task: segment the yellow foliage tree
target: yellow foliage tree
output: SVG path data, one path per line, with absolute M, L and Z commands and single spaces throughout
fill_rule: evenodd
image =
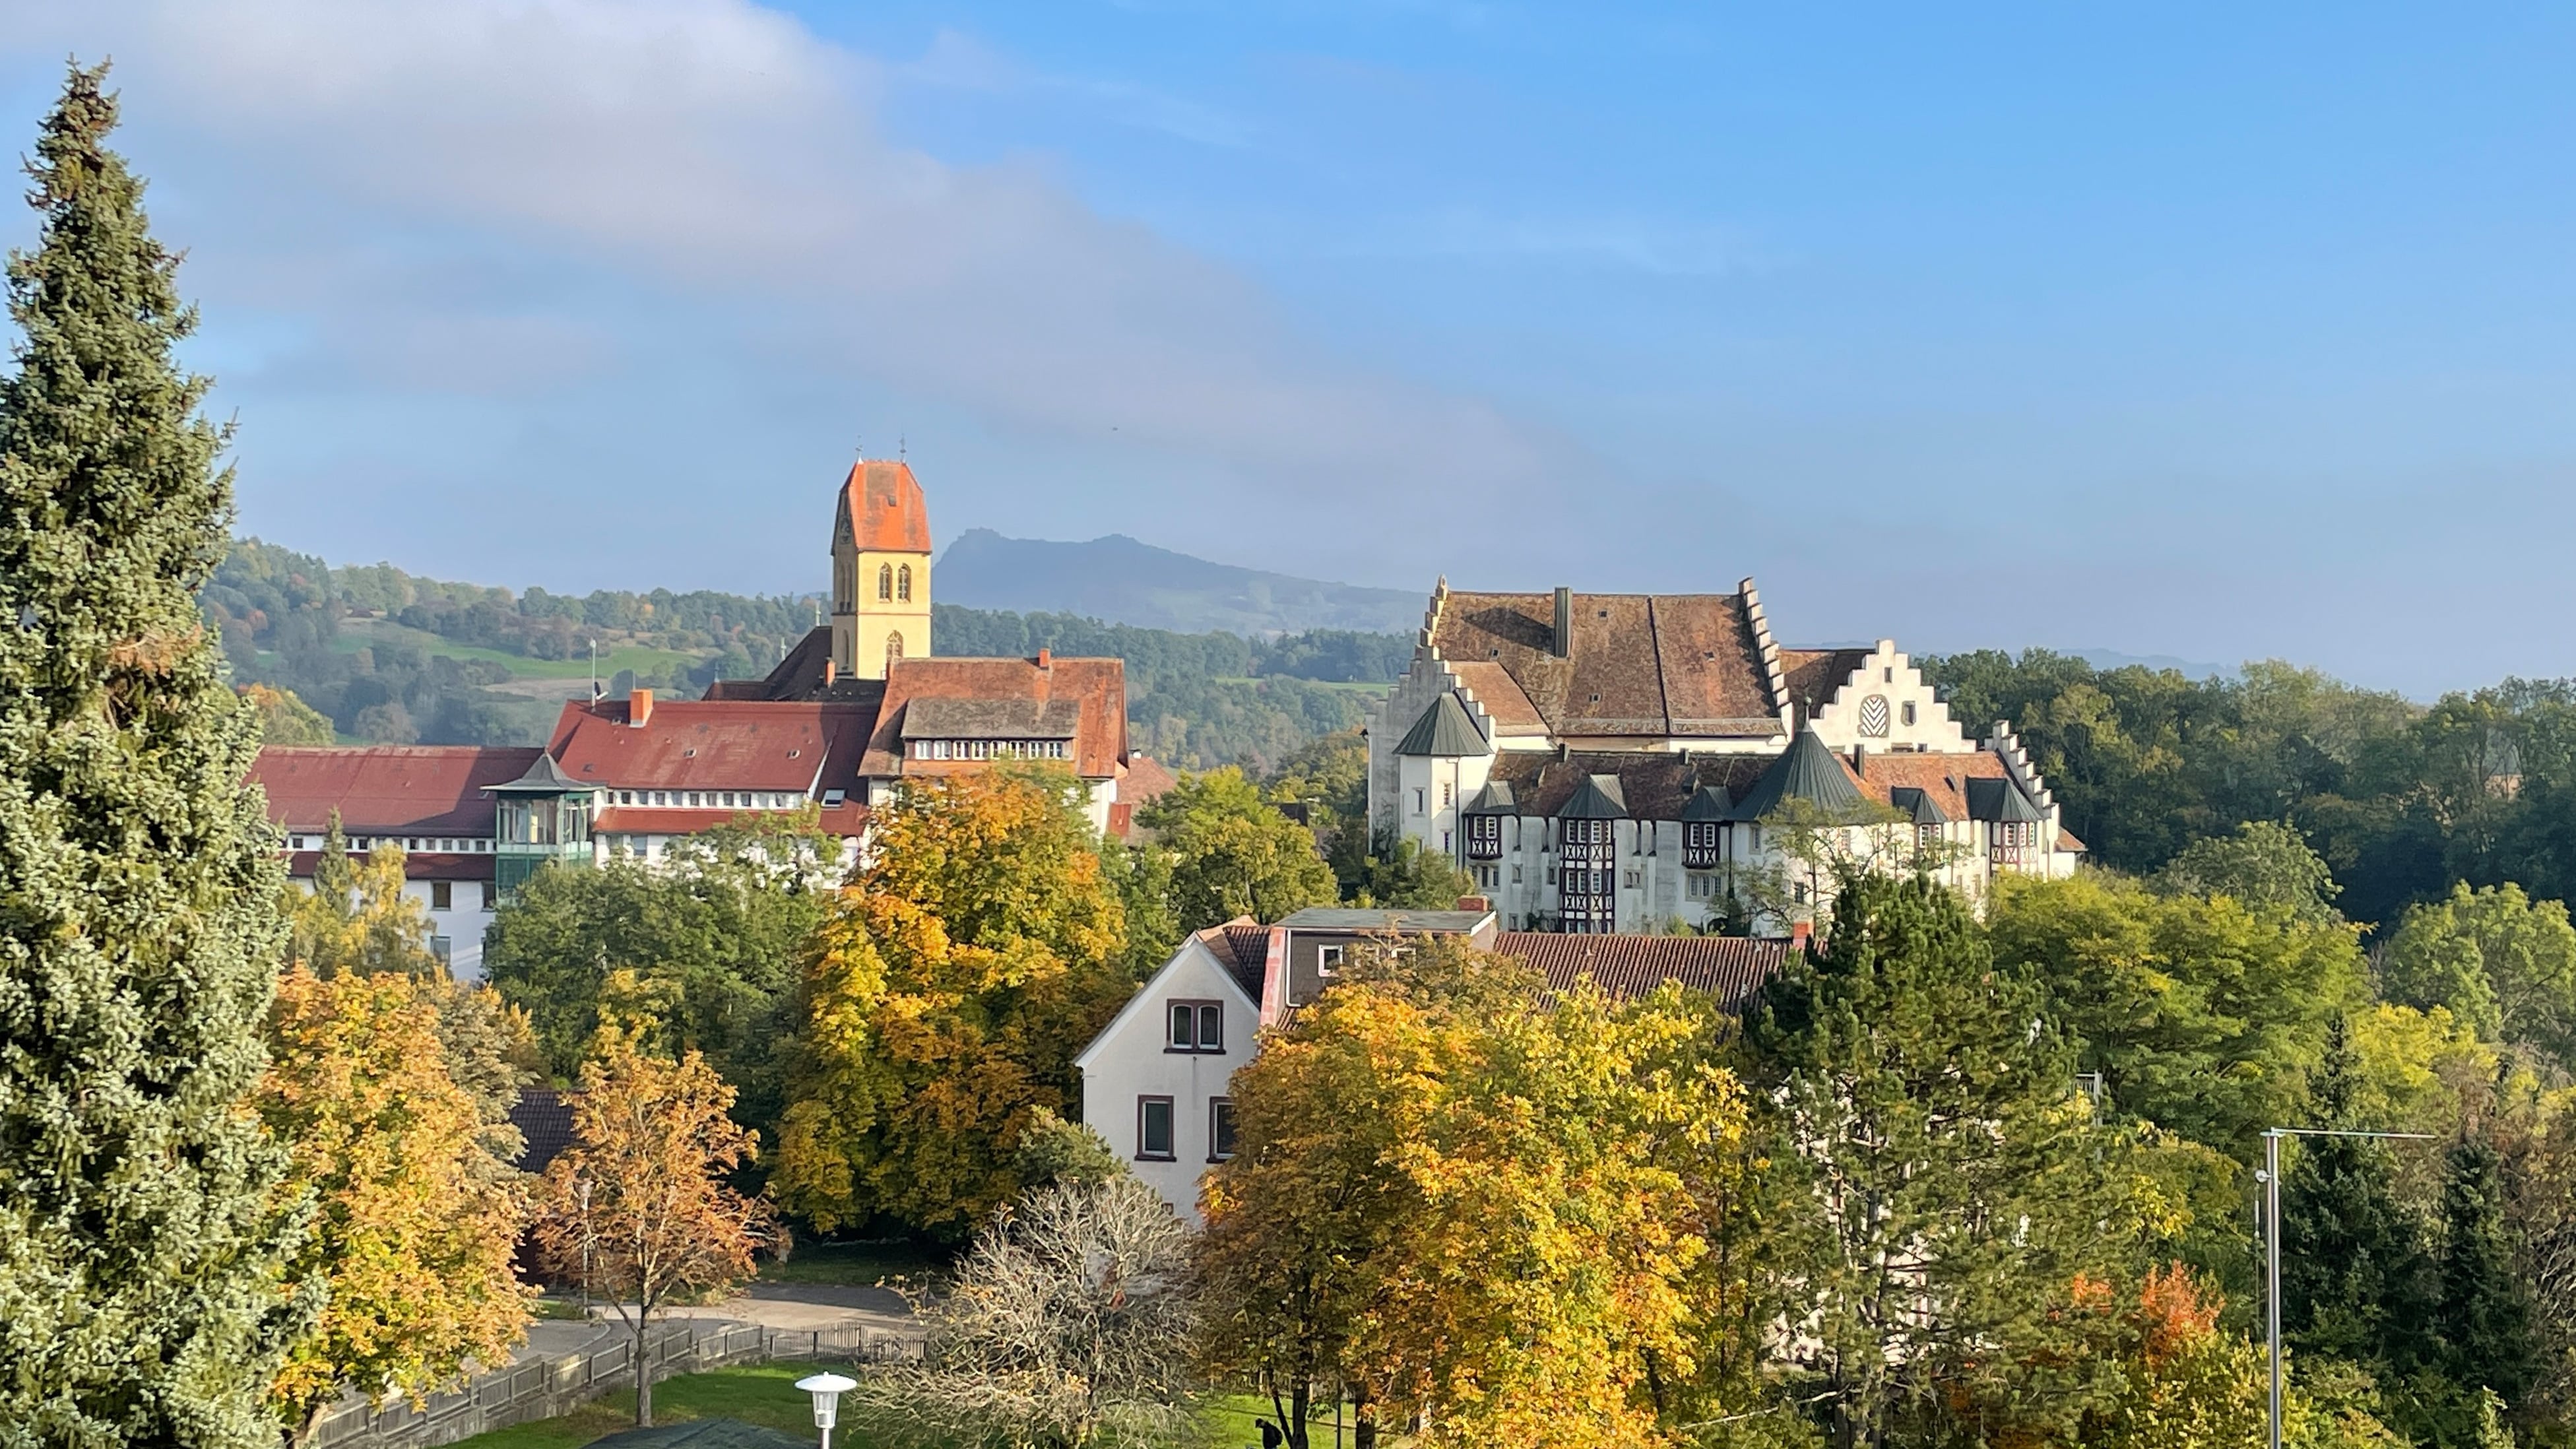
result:
M 527 1202 L 518 1175 L 493 1172 L 476 1096 L 450 1078 L 436 1004 L 415 979 L 395 974 L 320 979 L 299 967 L 281 978 L 272 1015 L 272 1062 L 256 1101 L 272 1133 L 293 1145 L 287 1193 L 315 1196 L 318 1214 L 294 1276 L 322 1275 L 329 1290 L 317 1330 L 294 1347 L 271 1396 L 300 1439 L 322 1411 L 353 1386 L 375 1395 L 421 1397 L 459 1379 L 471 1364 L 498 1364 L 523 1337 L 530 1296 L 513 1274 L 512 1259 Z
M 403 893 L 406 855 L 399 847 L 381 843 L 362 858 L 351 857 L 335 811 L 314 869 L 310 891 L 288 883 L 283 904 L 290 923 L 288 961 L 320 977 L 391 972 L 423 977 L 444 975 L 444 968 L 428 946 L 432 931 L 424 905 Z
M 651 1374 L 646 1352 L 651 1324 L 675 1295 L 728 1287 L 753 1275 L 757 1253 L 774 1242 L 777 1228 L 767 1204 L 729 1188 L 726 1175 L 757 1157 L 757 1134 L 730 1120 L 735 1093 L 694 1050 L 675 1061 L 644 1050 L 638 1023 L 612 1019 L 601 1026 L 572 1103 L 573 1144 L 550 1162 L 542 1184 L 536 1239 L 552 1274 L 611 1299 L 630 1332 L 638 1425 L 652 1424 Z
M 1239 1154 L 1210 1177 L 1199 1269 L 1208 1288 L 1211 1366 L 1258 1382 L 1290 1444 L 1306 1442 L 1305 1394 L 1347 1389 L 1363 1403 L 1367 1438 L 1383 1424 L 1425 1420 L 1425 1444 L 1632 1445 L 1661 1442 L 1671 1419 L 1669 1390 L 1695 1372 L 1694 1324 L 1719 1308 L 1701 1297 L 1714 1278 L 1696 1273 L 1722 1193 L 1738 1175 L 1747 1114 L 1739 1084 L 1712 1057 L 1723 1026 L 1709 1001 L 1672 988 L 1640 1002 L 1613 1003 L 1589 985 L 1550 1002 L 1518 964 L 1433 946 L 1387 965 L 1359 964 L 1235 1078 Z
M 824 927 L 802 992 L 802 1033 L 792 1059 L 772 1194 L 823 1230 L 884 1213 L 929 1230 L 968 1229 L 1017 1191 L 1012 1155 L 1034 1111 L 1065 1109 L 1077 1088 L 1072 1058 L 1123 1001 L 1133 982 L 1120 967 L 1124 912 L 1101 867 L 1097 838 L 1078 808 L 1079 783 L 1057 771 L 994 771 L 907 783 L 877 816 L 870 860 L 841 895 Z
M 308 705 L 291 691 L 263 684 L 254 683 L 240 687 L 239 693 L 255 710 L 261 721 L 263 743 L 270 745 L 297 746 L 328 746 L 335 743 L 336 737 L 331 721 Z

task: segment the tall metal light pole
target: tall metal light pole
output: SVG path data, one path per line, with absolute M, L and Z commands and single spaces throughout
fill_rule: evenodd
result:
M 2261 1177 L 2267 1260 L 2266 1271 L 2267 1332 L 2269 1355 L 2269 1449 L 2282 1449 L 2283 1399 L 2283 1362 L 2281 1340 L 2281 1285 L 2280 1146 L 2283 1139 L 2293 1137 L 2334 1137 L 2388 1140 L 2435 1140 L 2432 1134 L 2344 1130 L 2275 1128 L 2264 1132 L 2265 1164 Z

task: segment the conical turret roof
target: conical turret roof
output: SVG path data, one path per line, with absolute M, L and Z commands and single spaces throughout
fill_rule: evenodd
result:
M 1438 757 L 1464 757 L 1489 755 L 1493 750 L 1453 690 L 1444 693 L 1421 716 L 1396 746 L 1398 755 Z
M 1608 774 L 1589 774 L 1555 814 L 1558 819 L 1620 819 L 1628 816 L 1619 776 Z
M 1857 814 L 1867 801 L 1834 751 L 1810 728 L 1801 732 L 1789 748 L 1734 806 L 1729 819 L 1750 822 L 1776 813 L 1786 800 L 1805 800 L 1829 817 Z

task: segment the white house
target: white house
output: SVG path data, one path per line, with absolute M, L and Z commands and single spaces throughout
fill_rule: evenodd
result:
M 1670 980 L 1715 994 L 1731 1010 L 1740 1008 L 1777 969 L 1793 942 L 1777 939 L 1500 932 L 1493 911 L 1470 899 L 1454 912 L 1312 908 L 1268 927 L 1245 918 L 1193 934 L 1076 1059 L 1083 1078 L 1083 1118 L 1187 1219 L 1196 1222 L 1201 1177 L 1233 1153 L 1231 1080 L 1259 1048 L 1259 1033 L 1330 987 L 1347 954 L 1364 944 L 1434 934 L 1460 936 L 1474 946 L 1525 959 L 1559 992 L 1587 978 L 1619 997 L 1641 995 Z
M 1785 873 L 1781 832 L 1765 827 L 1782 812 L 1873 821 L 1828 842 L 1840 853 L 1866 860 L 1936 859 L 1942 879 L 1980 901 L 1997 873 L 2070 874 L 2083 846 L 2061 828 L 2057 803 L 2017 742 L 1999 723 L 1986 739 L 1970 740 L 1909 658 L 1886 639 L 1867 649 L 1782 649 L 1750 579 L 1729 595 L 1500 594 L 1434 590 L 1411 665 L 1369 717 L 1369 814 L 1374 833 L 1403 835 L 1465 868 L 1501 913 L 1505 927 L 1597 933 L 1654 931 L 1675 920 L 1701 928 L 1723 915 L 1746 880 Z

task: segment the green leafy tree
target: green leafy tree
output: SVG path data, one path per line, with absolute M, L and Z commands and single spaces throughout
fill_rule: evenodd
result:
M 2465 1399 L 2453 1413 L 2463 1428 L 2474 1429 L 2483 1396 L 2498 1396 L 2511 1405 L 2522 1402 L 2540 1377 L 2540 1346 L 2535 1337 L 2530 1294 L 2519 1274 L 2501 1157 L 2494 1145 L 2475 1132 L 2462 1134 L 2447 1153 L 2443 1186 L 2438 1329 L 2447 1361 L 2444 1376 Z
M 1244 915 L 1271 922 L 1304 907 L 1333 903 L 1338 898 L 1333 873 L 1316 851 L 1313 832 L 1270 805 L 1241 771 L 1231 767 L 1185 778 L 1138 813 L 1138 823 L 1152 830 L 1171 859 L 1173 918 L 1184 931 L 1201 929 Z
M 1359 904 L 1390 908 L 1430 910 L 1450 910 L 1459 898 L 1480 893 L 1474 881 L 1452 861 L 1435 851 L 1426 850 L 1409 837 L 1390 837 L 1358 866 L 1352 899 Z
M 1772 1271 L 1785 1279 L 1780 1299 L 1795 1304 L 1781 1359 L 1825 1410 L 1835 1444 L 1874 1444 L 1941 1418 L 1955 1399 L 1972 1398 L 2047 1425 L 2079 1412 L 2099 1386 L 2077 1370 L 2052 1375 L 2049 1365 L 2082 1363 L 2063 1339 L 2063 1308 L 2079 1276 L 2120 1282 L 2182 1226 L 2170 1204 L 2132 1199 L 2132 1174 L 2118 1136 L 2092 1128 L 2090 1106 L 2076 1087 L 2074 1050 L 2027 969 L 1997 964 L 1964 902 L 1930 880 L 1847 873 L 1838 883 L 1825 950 L 1811 961 L 1793 955 L 1748 1031 L 1755 1103 L 1768 1104 L 1769 1157 L 1803 1187 L 1807 1211 L 1782 1216 Z
M 117 116 L 101 70 L 73 69 L 36 142 L 29 199 L 40 215 L 37 249 L 9 257 L 9 310 L 23 335 L 0 391 L 0 860 L 0 1279 L 0 1444 L 15 1446 L 267 1446 L 277 1437 L 262 1400 L 313 1305 L 283 1269 L 306 1209 L 278 1192 L 286 1157 L 243 1106 L 265 1066 L 262 1034 L 285 930 L 277 912 L 281 873 L 258 793 L 243 783 L 259 745 L 257 713 L 235 695 L 191 596 L 224 554 L 232 478 L 213 466 L 225 436 L 197 414 L 208 383 L 176 368 L 171 353 L 195 321 L 174 290 L 177 257 L 150 237 L 140 206 L 142 184 L 105 142 Z
M 2090 873 L 2058 881 L 2005 880 L 1989 904 L 1994 956 L 2042 986 L 2050 1015 L 2076 1039 L 2081 1070 L 2100 1072 L 2108 1100 L 2118 1110 L 2243 1157 L 2264 1128 L 2286 1122 L 2306 1095 L 2306 1073 L 2319 1057 L 2329 1020 L 2366 999 L 2365 966 L 2351 928 L 2282 912 L 2261 916 L 2229 896 L 2161 895 L 2119 878 Z
M 2335 925 L 2342 919 L 2331 904 L 2341 892 L 2325 862 L 2292 826 L 2278 822 L 2256 821 L 2240 824 L 2232 835 L 2195 840 L 2159 873 L 2158 885 L 2169 892 L 2207 897 L 2228 896 L 2254 912 L 2282 912 L 2305 925 Z
M 504 999 L 528 1015 L 547 1069 L 565 1078 L 577 1071 L 616 973 L 631 972 L 635 984 L 616 1006 L 645 1016 L 658 1049 L 669 1053 L 702 1052 L 736 1091 L 733 1109 L 743 1123 L 771 1132 L 783 1107 L 783 1052 L 791 1029 L 794 987 L 815 933 L 830 907 L 840 845 L 809 818 L 754 816 L 675 845 L 663 859 L 647 863 L 622 854 L 596 867 L 542 869 L 496 917 L 486 937 L 484 968 Z
M 2474 889 L 2462 883 L 2445 900 L 2411 910 L 2390 940 L 2380 968 L 2388 997 L 2414 1007 L 2443 1006 L 2489 1041 L 2527 1043 L 2549 1053 L 2563 1067 L 2576 1072 L 2576 929 L 2563 902 L 2531 900 L 2517 885 Z
M 292 692 L 261 684 L 250 684 L 241 688 L 240 693 L 257 711 L 261 719 L 263 742 L 270 745 L 295 746 L 328 746 L 335 743 L 335 734 L 329 719 L 307 705 Z

